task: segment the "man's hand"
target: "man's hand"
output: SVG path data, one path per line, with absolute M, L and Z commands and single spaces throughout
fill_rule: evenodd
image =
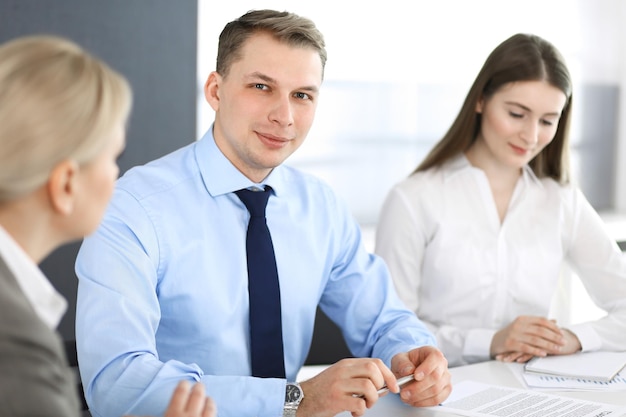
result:
M 374 405 L 380 396 L 376 392 L 386 384 L 393 393 L 399 390 L 394 374 L 380 359 L 360 358 L 355 359 L 344 359 L 338 362 L 311 379 L 300 384 L 304 393 L 304 397 L 298 408 L 297 417 L 330 417 L 345 411 L 351 412 L 353 416 L 362 416 L 366 410 Z
M 400 396 L 403 402 L 415 407 L 434 406 L 439 404 L 445 400 L 449 395 L 452 389 L 451 378 L 448 368 L 448 363 L 442 352 L 435 348 L 430 346 L 423 347 L 414 349 L 407 353 L 403 353 L 395 355 L 391 362 L 392 370 L 397 378 L 403 377 L 412 373 L 415 379 L 413 382 L 409 383 L 403 387 Z

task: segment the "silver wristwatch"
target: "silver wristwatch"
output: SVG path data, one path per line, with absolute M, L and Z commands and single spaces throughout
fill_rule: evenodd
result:
M 297 382 L 287 382 L 286 387 L 284 408 L 283 413 L 283 417 L 295 417 L 298 407 L 304 396 L 302 389 Z

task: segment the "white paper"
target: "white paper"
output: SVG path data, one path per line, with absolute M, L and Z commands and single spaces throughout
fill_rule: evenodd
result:
M 618 373 L 611 381 L 598 381 L 581 378 L 563 377 L 553 375 L 529 373 L 524 373 L 523 378 L 526 385 L 530 388 L 564 390 L 576 391 L 580 390 L 585 391 L 626 391 L 626 373 Z
M 560 355 L 544 357 L 537 357 L 530 360 L 526 365 L 525 370 L 529 372 L 534 372 L 569 377 L 573 377 L 601 381 L 610 381 L 623 368 L 626 363 L 626 352 L 596 351 L 598 352 L 581 352 L 569 355 Z
M 436 409 L 467 416 L 475 417 L 494 416 L 536 417 L 552 417 L 568 415 L 579 417 L 610 417 L 626 416 L 626 407 L 582 400 L 533 391 L 517 389 L 480 383 L 473 381 L 463 381 L 455 385 L 450 397 Z
M 524 371 L 525 364 L 515 363 L 507 363 L 507 366 L 516 378 L 524 387 L 537 390 L 550 391 L 626 391 L 626 371 L 623 371 L 610 381 L 604 382 L 580 378 L 562 377 L 544 374 L 528 373 Z

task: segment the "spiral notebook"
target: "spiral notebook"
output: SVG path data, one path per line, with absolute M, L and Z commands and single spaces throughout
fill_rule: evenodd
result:
M 622 369 L 626 364 L 626 352 L 617 352 L 599 351 L 597 352 L 582 352 L 569 355 L 563 355 L 532 358 L 525 366 L 525 372 L 537 373 L 550 375 L 554 375 L 600 381 L 604 382 L 612 380 Z

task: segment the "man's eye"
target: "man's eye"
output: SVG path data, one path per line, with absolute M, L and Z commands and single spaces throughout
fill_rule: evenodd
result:
M 261 90 L 265 89 L 266 86 L 263 84 L 258 83 L 253 86 L 257 89 L 261 89 Z
M 307 100 L 305 99 L 310 99 L 310 97 L 307 93 L 297 92 L 299 93 L 295 93 L 295 95 L 297 98 Z

